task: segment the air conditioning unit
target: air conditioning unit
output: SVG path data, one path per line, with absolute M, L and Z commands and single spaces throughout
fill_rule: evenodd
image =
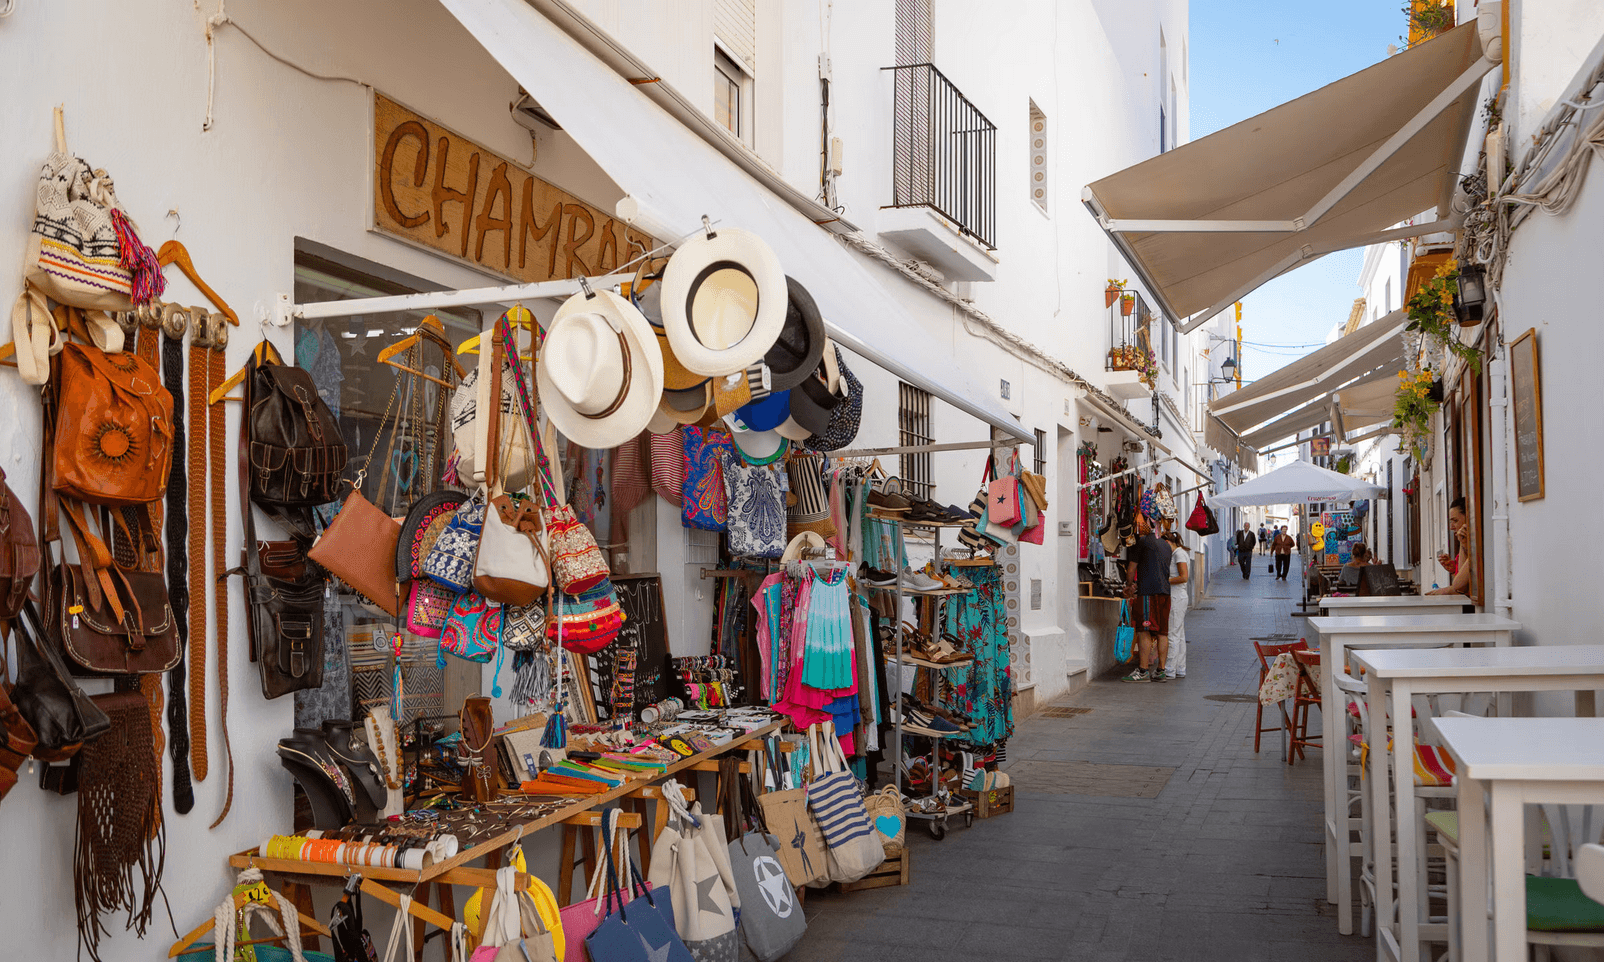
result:
M 533 132 L 539 133 L 543 130 L 562 130 L 560 126 L 550 114 L 521 87 L 518 88 L 518 97 L 509 106 L 512 119 L 521 126 Z

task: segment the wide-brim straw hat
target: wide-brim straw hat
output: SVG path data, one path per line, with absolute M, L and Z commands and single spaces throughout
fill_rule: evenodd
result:
M 663 359 L 649 322 L 628 300 L 608 290 L 573 295 L 559 308 L 550 325 L 535 369 L 541 402 L 549 418 L 564 436 L 585 448 L 598 449 L 614 448 L 643 431 L 659 408 L 664 386 Z
M 790 300 L 787 282 L 776 255 L 756 234 L 735 228 L 721 228 L 694 235 L 677 249 L 664 272 L 659 294 L 663 326 L 676 357 L 689 372 L 715 377 L 731 374 L 763 361 L 784 327 Z

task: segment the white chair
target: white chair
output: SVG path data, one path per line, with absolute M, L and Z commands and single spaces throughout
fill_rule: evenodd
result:
M 1576 866 L 1578 883 L 1583 893 L 1593 900 L 1604 903 L 1604 845 L 1589 843 L 1582 846 L 1578 851 L 1576 857 Z
M 1590 851 L 1600 849 L 1599 842 L 1604 835 L 1604 806 L 1543 804 L 1540 808 L 1549 833 L 1546 860 L 1538 860 L 1537 872 L 1527 880 L 1528 923 L 1527 942 L 1532 946 L 1536 962 L 1548 962 L 1552 946 L 1604 948 L 1604 904 L 1600 904 L 1596 893 L 1587 893 L 1582 887 L 1581 872 L 1585 863 L 1590 877 L 1589 887 L 1600 880 L 1591 877 L 1595 871 L 1604 877 L 1604 867 L 1599 867 L 1600 856 Z M 1531 928 L 1534 921 L 1543 925 L 1542 929 Z

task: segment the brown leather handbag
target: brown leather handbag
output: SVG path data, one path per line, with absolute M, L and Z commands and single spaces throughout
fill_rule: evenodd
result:
M 396 577 L 395 560 L 401 528 L 401 524 L 365 498 L 359 488 L 353 487 L 336 516 L 309 552 L 310 559 L 323 567 L 392 616 L 397 616 L 400 610 L 400 587 Z
M 27 596 L 29 586 L 39 569 L 41 556 L 32 519 L 5 480 L 5 472 L 0 468 L 0 620 L 9 620 L 15 618 Z
M 260 662 L 263 697 L 273 699 L 296 691 L 323 687 L 325 580 L 296 542 L 256 542 L 252 536 L 247 542 L 245 570 L 249 617 L 247 623 L 253 655 Z M 270 554 L 262 554 L 263 545 Z
M 63 563 L 51 570 L 48 598 L 50 626 L 62 641 L 69 670 L 78 675 L 148 673 L 165 672 L 179 662 L 177 621 L 170 604 L 163 576 L 159 571 L 124 570 L 114 565 L 108 569 L 115 596 L 89 590 L 90 582 L 78 565 Z M 116 615 L 114 601 L 121 606 L 121 617 Z
M 59 354 L 58 394 L 53 436 L 53 486 L 58 493 L 84 502 L 112 506 L 136 506 L 159 500 L 166 489 L 172 451 L 172 399 L 153 367 L 133 353 L 107 354 L 92 346 L 68 342 Z

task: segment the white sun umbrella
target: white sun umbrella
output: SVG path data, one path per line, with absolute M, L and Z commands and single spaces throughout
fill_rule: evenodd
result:
M 1297 461 L 1235 487 L 1212 500 L 1216 507 L 1239 507 L 1255 505 L 1301 504 L 1332 501 L 1348 501 L 1374 497 L 1385 488 L 1302 461 Z

